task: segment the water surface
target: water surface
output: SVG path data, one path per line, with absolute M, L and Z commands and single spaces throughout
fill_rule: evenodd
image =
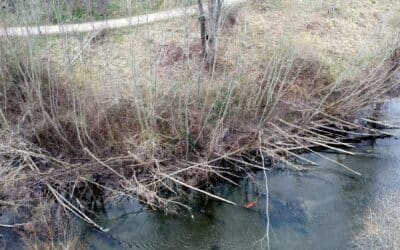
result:
M 192 214 L 182 213 L 174 216 L 151 212 L 135 202 L 126 202 L 116 206 L 109 206 L 100 216 L 100 223 L 108 227 L 115 240 L 88 227 L 83 236 L 84 241 L 88 243 L 91 249 L 253 249 L 267 249 L 266 228 L 270 222 L 269 236 L 271 249 L 346 249 L 353 248 L 353 238 L 361 229 L 360 220 L 369 209 L 378 206 L 380 196 L 387 192 L 400 194 L 400 141 L 396 136 L 392 138 L 373 140 L 357 144 L 353 151 L 360 155 L 352 156 L 326 151 L 322 154 L 361 173 L 361 176 L 355 175 L 333 162 L 314 154 L 308 154 L 304 156 L 320 164 L 310 170 L 302 173 L 287 170 L 284 166 L 267 172 L 269 213 L 266 215 L 267 192 L 265 188 L 264 172 L 259 172 L 241 181 L 239 187 L 228 184 L 221 184 L 215 187 L 215 193 L 227 199 L 243 205 L 256 200 L 257 205 L 249 209 L 233 206 L 212 200 L 197 199 Z M 400 114 L 400 106 L 391 104 L 385 108 L 392 114 Z M 390 132 L 400 135 L 399 130 L 390 130 Z

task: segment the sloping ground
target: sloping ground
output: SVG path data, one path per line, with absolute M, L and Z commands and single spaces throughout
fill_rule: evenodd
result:
M 243 70 L 254 78 L 259 70 L 255 65 L 259 65 L 277 50 L 295 50 L 303 59 L 321 63 L 327 67 L 327 73 L 338 78 L 352 78 L 377 63 L 386 47 L 388 39 L 393 35 L 399 22 L 396 18 L 399 8 L 398 4 L 389 0 L 374 3 L 358 1 L 337 1 L 336 5 L 324 4 L 318 5 L 319 1 L 292 1 L 276 6 L 266 6 L 262 3 L 248 3 L 227 11 L 229 16 L 221 35 L 219 44 L 222 67 L 233 68 L 233 62 L 240 58 Z M 170 76 L 181 77 L 188 64 L 195 68 L 197 61 L 193 60 L 183 63 L 185 51 L 199 52 L 199 36 L 197 18 L 180 18 L 166 22 L 101 33 L 97 42 L 92 41 L 93 36 L 73 36 L 51 39 L 46 48 L 51 48 L 52 56 L 61 62 L 66 58 L 75 58 L 76 70 L 85 75 L 85 79 L 94 77 L 93 82 L 105 82 L 119 86 L 123 85 L 130 81 L 135 81 L 143 84 L 153 78 L 155 67 L 159 76 L 163 81 L 176 80 Z M 163 55 L 162 51 L 164 47 L 171 48 L 169 54 Z M 170 65 L 156 65 L 159 60 L 165 60 Z M 235 19 L 234 24 L 229 24 L 231 16 Z
M 338 125 L 334 128 L 341 131 L 360 127 L 348 122 L 355 119 L 361 108 L 377 102 L 398 83 L 392 81 L 392 75 L 398 68 L 395 50 L 399 3 L 392 1 L 335 1 L 336 5 L 324 4 L 318 1 L 273 1 L 268 4 L 264 0 L 246 3 L 224 13 L 215 66 L 212 70 L 204 69 L 199 52 L 198 18 L 186 16 L 162 22 L 97 33 L 15 38 L 2 38 L 0 65 L 3 69 L 0 74 L 2 111 L 0 117 L 4 121 L 0 136 L 0 149 L 3 153 L 1 178 L 14 181 L 2 182 L 0 196 L 14 207 L 34 207 L 38 210 L 28 209 L 35 221 L 24 224 L 29 229 L 42 222 L 38 218 L 59 218 L 66 209 L 97 228 L 102 229 L 81 211 L 89 212 L 95 195 L 99 193 L 105 198 L 126 196 L 134 197 L 155 207 L 164 208 L 169 204 L 185 205 L 164 197 L 159 190 L 170 190 L 172 196 L 188 188 L 216 198 L 197 186 L 209 180 L 210 176 L 219 176 L 227 180 L 236 171 L 263 167 L 266 159 L 259 153 L 259 158 L 249 159 L 245 154 L 249 152 L 264 152 L 286 162 L 285 154 L 297 155 L 290 150 L 305 149 L 309 146 L 350 145 L 339 141 L 344 135 L 332 138 L 314 132 L 322 126 Z M 217 164 L 222 158 L 233 162 L 232 169 L 220 169 Z M 337 167 L 342 167 L 353 174 L 359 174 L 339 163 Z M 60 221 L 51 219 L 48 223 Z
M 42 35 L 61 34 L 70 33 L 89 32 L 100 31 L 106 29 L 112 29 L 139 25 L 163 21 L 184 16 L 189 16 L 194 15 L 199 12 L 197 6 L 191 6 L 186 8 L 180 8 L 149 14 L 138 16 L 115 19 L 111 19 L 102 21 L 87 22 L 72 24 L 43 25 L 31 26 L 7 27 L 0 27 L 0 36 L 29 36 Z M 223 3 L 227 6 L 233 5 L 245 2 L 247 0 L 228 0 Z

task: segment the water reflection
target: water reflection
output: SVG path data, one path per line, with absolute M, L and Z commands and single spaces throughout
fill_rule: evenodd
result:
M 360 217 L 370 208 L 378 205 L 376 199 L 383 193 L 387 192 L 400 194 L 400 154 L 400 141 L 395 138 L 366 141 L 356 145 L 354 151 L 360 154 L 355 156 L 344 155 L 326 151 L 322 155 L 352 168 L 363 175 L 355 175 L 333 162 L 314 154 L 304 156 L 320 165 L 307 172 L 294 172 L 280 169 L 268 171 L 269 195 L 269 212 L 271 249 L 343 249 L 352 247 L 353 236 L 360 230 Z M 148 211 L 132 212 L 141 209 L 141 204 L 127 202 L 118 207 L 108 207 L 105 213 L 101 214 L 101 224 L 109 227 L 111 232 L 118 240 L 112 239 L 89 228 L 84 232 L 83 239 L 94 249 L 262 249 L 266 249 L 265 235 L 267 223 L 266 206 L 266 191 L 264 185 L 264 175 L 261 171 L 251 178 L 244 179 L 238 187 L 227 184 L 221 184 L 214 188 L 218 195 L 240 204 L 256 201 L 256 205 L 250 209 L 236 207 L 211 200 L 197 200 L 193 212 L 193 217 L 188 214 L 169 216 Z M 391 104 L 383 108 L 393 115 L 400 117 L 400 105 Z M 391 130 L 390 132 L 400 134 L 400 131 Z M 119 218 L 123 213 L 128 215 Z
M 311 154 L 305 156 L 319 163 L 318 167 L 308 172 L 298 173 L 283 170 L 273 170 L 268 172 L 270 207 L 269 212 L 271 227 L 270 237 L 272 249 L 341 249 L 350 247 L 353 234 L 359 230 L 358 219 L 365 209 L 373 205 L 375 196 L 384 190 L 391 189 L 399 189 L 400 173 L 399 167 L 400 157 L 397 153 L 400 149 L 400 142 L 395 138 L 378 140 L 374 143 L 365 142 L 357 145 L 355 150 L 366 155 L 352 156 L 328 153 L 323 154 L 362 173 L 361 177 L 355 176 L 343 168 L 327 160 Z M 213 200 L 203 201 L 196 205 L 192 215 L 168 216 L 148 211 L 127 215 L 118 219 L 114 217 L 140 208 L 140 204 L 130 203 L 118 208 L 111 207 L 102 215 L 102 223 L 108 225 L 112 234 L 118 238 L 120 242 L 111 239 L 99 233 L 88 229 L 83 237 L 93 249 L 229 249 L 258 249 L 266 247 L 266 242 L 260 242 L 265 233 L 267 220 L 265 210 L 266 200 L 263 173 L 256 173 L 255 180 L 242 180 L 240 188 L 223 183 L 215 188 L 216 193 L 239 204 L 245 204 L 250 201 L 256 201 L 257 205 L 249 209 L 227 205 Z

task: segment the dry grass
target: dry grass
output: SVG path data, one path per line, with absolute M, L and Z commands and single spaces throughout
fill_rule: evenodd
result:
M 219 177 L 229 181 L 236 171 L 265 168 L 260 160 L 247 158 L 249 152 L 265 152 L 276 160 L 281 160 L 295 168 L 303 168 L 288 161 L 289 156 L 304 161 L 296 150 L 313 151 L 315 146 L 329 148 L 345 153 L 351 153 L 341 147 L 352 147 L 343 141 L 346 132 L 361 128 L 351 122 L 363 115 L 360 110 L 383 100 L 398 84 L 393 77 L 399 71 L 395 59 L 398 37 L 389 24 L 375 19 L 375 12 L 389 20 L 394 20 L 384 5 L 390 3 L 396 8 L 395 2 L 383 1 L 379 4 L 351 2 L 366 17 L 363 25 L 357 24 L 359 17 L 346 9 L 341 1 L 334 7 L 322 5 L 315 7 L 314 2 L 296 2 L 290 5 L 284 1 L 272 10 L 261 2 L 255 1 L 233 11 L 235 22 L 228 13 L 224 15 L 230 24 L 225 26 L 220 36 L 216 67 L 209 71 L 202 68 L 202 60 L 196 54 L 198 42 L 197 19 L 187 17 L 166 22 L 102 33 L 96 36 L 92 34 L 35 38 L 2 38 L 0 45 L 0 104 L 1 138 L 0 143 L 1 173 L 0 199 L 17 209 L 23 207 L 39 207 L 43 199 L 51 199 L 69 213 L 103 231 L 90 216 L 100 197 L 107 198 L 129 197 L 138 199 L 155 208 L 173 212 L 174 206 L 187 207 L 177 201 L 181 192 L 191 189 L 225 202 L 231 202 L 198 188 L 212 177 Z M 26 224 L 40 216 L 38 212 L 26 216 Z M 223 160 L 230 163 L 229 168 L 222 168 L 218 165 Z M 333 137 L 325 134 L 333 129 L 341 133 Z M 370 30 L 378 25 L 382 28 L 375 32 Z M 339 162 L 340 167 L 357 174 Z M 377 132 L 366 128 L 364 134 Z
M 18 229 L 22 239 L 27 249 L 42 250 L 42 249 L 49 250 L 61 249 L 65 250 L 86 249 L 85 245 L 80 242 L 79 235 L 75 224 L 73 226 L 73 221 L 69 215 L 64 211 L 61 205 L 51 201 L 42 201 L 35 209 L 32 214 L 34 219 L 22 227 Z

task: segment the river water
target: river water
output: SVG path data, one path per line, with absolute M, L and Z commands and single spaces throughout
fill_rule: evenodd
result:
M 134 201 L 106 207 L 104 212 L 99 214 L 99 223 L 109 228 L 114 238 L 89 228 L 85 229 L 82 238 L 92 249 L 223 249 L 267 249 L 269 244 L 270 249 L 347 249 L 356 247 L 353 239 L 365 230 L 363 220 L 371 210 L 381 207 L 382 197 L 389 193 L 400 196 L 400 140 L 396 137 L 366 141 L 355 145 L 353 151 L 359 154 L 354 156 L 334 153 L 329 151 L 322 152 L 323 157 L 313 154 L 303 155 L 320 164 L 305 172 L 288 171 L 283 165 L 267 172 L 268 192 L 265 187 L 264 172 L 259 172 L 242 180 L 239 187 L 229 184 L 221 184 L 215 187 L 215 193 L 227 199 L 243 205 L 255 201 L 256 205 L 250 208 L 238 207 L 211 200 L 195 199 L 192 214 L 185 212 L 174 216 L 151 212 Z M 400 117 L 400 106 L 395 102 L 385 106 L 386 113 L 394 117 Z M 325 157 L 341 163 L 361 173 L 361 176 L 357 176 L 327 159 Z M 393 134 L 400 135 L 399 130 L 389 130 Z M 266 211 L 268 193 L 268 217 Z M 267 227 L 270 229 L 266 238 Z

